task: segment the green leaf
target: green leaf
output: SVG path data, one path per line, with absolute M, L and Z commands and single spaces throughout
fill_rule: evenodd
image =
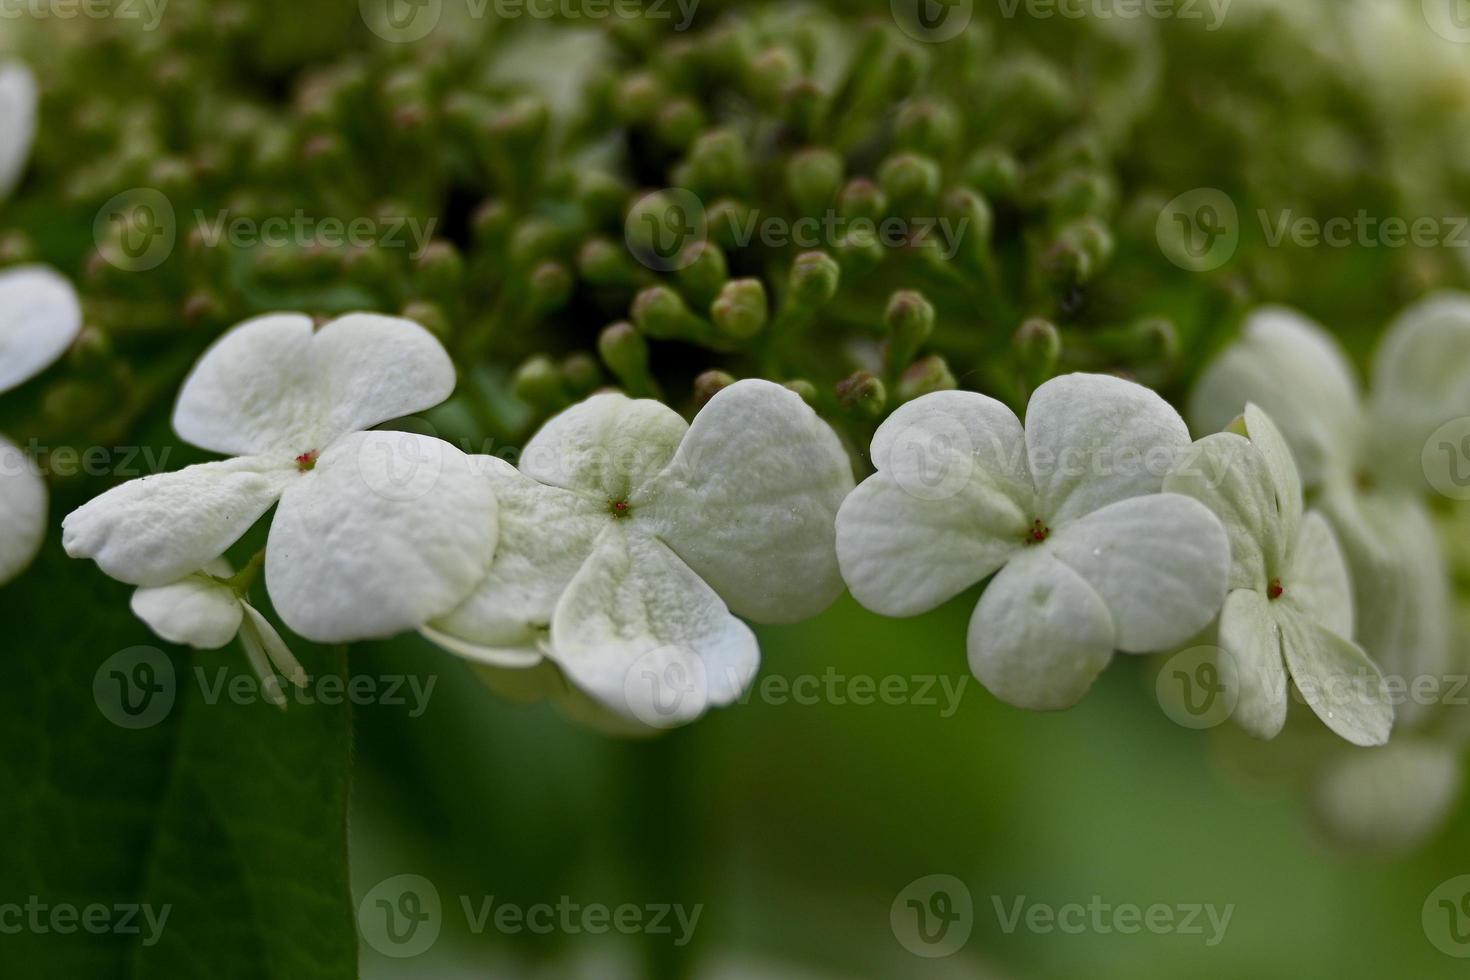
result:
M 23 628 L 6 644 L 7 682 L 0 686 L 0 740 L 11 748 L 0 760 L 0 901 L 30 904 L 20 934 L 3 936 L 6 975 L 39 977 L 355 978 L 356 940 L 348 879 L 346 829 L 350 760 L 350 708 L 293 702 L 284 712 L 264 702 L 236 646 L 201 654 L 162 644 L 129 614 L 129 588 L 105 580 L 94 568 L 65 558 L 54 538 L 34 568 L 0 592 L 0 617 Z M 292 646 L 314 679 L 345 675 L 345 653 L 311 648 L 297 641 Z M 125 690 L 137 714 L 127 714 L 118 698 Z

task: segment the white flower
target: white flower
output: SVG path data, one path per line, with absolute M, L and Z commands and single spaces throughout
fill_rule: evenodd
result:
M 223 335 L 202 357 L 182 388 L 172 421 L 179 436 L 196 446 L 238 457 L 124 483 L 72 513 L 64 522 L 64 546 L 72 556 L 93 558 L 107 575 L 137 585 L 162 585 L 178 580 L 218 557 L 279 500 L 269 533 L 265 570 L 268 590 L 279 614 L 295 633 L 320 642 L 346 642 L 414 629 L 455 607 L 486 574 L 498 531 L 492 482 L 474 471 L 467 456 L 440 440 L 408 433 L 362 430 L 437 404 L 449 396 L 456 382 L 453 364 L 433 335 L 408 320 L 352 313 L 315 330 L 310 317 L 278 313 L 245 322 Z
M 1348 361 L 1329 333 L 1289 309 L 1267 308 L 1256 313 L 1246 322 L 1242 337 L 1208 368 L 1191 396 L 1190 419 L 1201 432 L 1221 429 L 1251 401 L 1275 420 L 1300 465 L 1303 482 L 1336 531 L 1352 573 L 1360 642 L 1388 675 L 1404 678 L 1443 677 L 1449 665 L 1450 587 L 1439 540 L 1421 498 L 1427 475 L 1422 451 L 1431 434 L 1445 421 L 1470 415 L 1470 297 L 1443 293 L 1406 310 L 1385 335 L 1375 356 L 1372 396 L 1364 403 Z M 1400 721 L 1418 722 L 1427 706 L 1405 702 Z
M 1329 523 L 1315 511 L 1304 514 L 1301 478 L 1284 438 L 1266 414 L 1251 403 L 1242 419 L 1248 438 L 1227 431 L 1203 438 L 1165 481 L 1166 490 L 1192 496 L 1209 506 L 1224 524 L 1231 541 L 1230 589 L 1219 618 L 1218 642 L 1228 656 L 1221 661 L 1222 681 L 1236 689 L 1235 720 L 1252 735 L 1264 739 L 1274 738 L 1285 725 L 1288 705 L 1287 672 L 1307 703 L 1329 728 L 1355 745 L 1383 745 L 1388 739 L 1394 716 L 1379 668 L 1352 640 L 1354 613 L 1347 565 Z
M 797 395 L 771 382 L 744 379 L 718 392 L 690 425 L 664 404 L 612 394 L 598 394 L 550 420 L 523 450 L 520 469 L 487 457 L 501 506 L 501 540 L 488 578 L 459 609 L 432 624 L 425 634 L 456 653 L 495 667 L 532 668 L 548 657 L 573 684 L 615 715 L 658 727 L 690 721 L 712 706 L 729 704 L 745 689 L 759 667 L 756 637 L 735 615 L 766 623 L 793 622 L 819 613 L 843 591 L 834 551 L 833 517 L 853 483 L 849 461 L 834 433 Z
M 83 325 L 80 303 L 71 284 L 53 270 L 38 266 L 22 266 L 0 271 L 0 394 L 29 381 L 56 361 L 74 340 Z M 0 585 L 11 580 L 31 564 L 43 540 L 48 506 L 46 486 L 33 461 L 19 448 L 0 435 Z
M 306 673 L 270 622 L 243 597 L 231 583 L 232 568 L 221 558 L 201 570 L 166 585 L 137 588 L 131 600 L 131 608 L 157 635 L 170 642 L 206 651 L 222 648 L 238 635 L 250 665 L 260 681 L 265 698 L 282 707 L 287 702 L 274 673 L 277 669 L 292 683 L 302 687 L 308 682 Z
M 932 609 L 994 573 L 970 620 L 968 647 L 972 670 L 994 695 L 1014 705 L 1036 709 L 1064 709 L 1079 701 L 1117 650 L 1135 653 L 1165 651 L 1190 637 L 1213 620 L 1225 596 L 1229 556 L 1225 531 L 1208 509 L 1188 497 L 1159 493 L 1164 476 L 1190 441 L 1179 415 L 1151 390 L 1110 376 L 1075 374 L 1051 380 L 1034 392 L 1024 426 L 1006 406 L 980 394 L 956 391 L 931 394 L 904 405 L 878 429 L 871 448 L 877 472 L 852 493 L 837 517 L 838 553 L 848 586 L 861 604 L 884 615 L 911 616 Z
M 13 61 L 0 61 L 0 202 L 8 197 L 18 183 L 29 157 L 36 130 L 39 95 L 36 80 L 26 65 Z

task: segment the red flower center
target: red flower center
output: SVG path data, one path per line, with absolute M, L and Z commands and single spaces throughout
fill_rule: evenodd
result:
M 1274 600 L 1278 598 L 1283 594 L 1284 590 L 1283 586 L 1279 578 L 1271 581 L 1268 586 L 1267 593 L 1269 599 Z
M 318 450 L 311 450 L 296 457 L 295 461 L 300 472 L 307 472 L 314 469 L 320 454 Z
M 1050 528 L 1044 525 L 1040 519 L 1036 519 L 1033 523 L 1032 527 L 1027 532 L 1025 541 L 1027 545 L 1044 542 L 1050 534 Z

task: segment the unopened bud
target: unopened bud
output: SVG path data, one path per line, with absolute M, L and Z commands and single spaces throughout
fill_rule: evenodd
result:
M 808 312 L 821 308 L 834 297 L 840 284 L 841 270 L 838 262 L 825 252 L 812 251 L 799 254 L 793 262 L 789 282 L 788 302 L 793 309 Z
M 721 334 L 739 340 L 747 339 L 756 335 L 765 327 L 768 319 L 768 306 L 765 288 L 760 280 L 752 278 L 729 281 L 711 306 L 711 313 L 714 324 Z
M 807 215 L 818 214 L 830 206 L 842 183 L 845 165 L 841 155 L 832 150 L 823 148 L 808 148 L 794 155 L 787 164 L 786 175 L 787 190 L 798 212 Z
M 914 362 L 905 369 L 899 380 L 896 394 L 899 402 L 903 403 L 933 392 L 953 390 L 958 387 L 957 382 L 946 361 L 940 355 L 929 355 Z
M 940 167 L 933 159 L 913 153 L 899 153 L 885 159 L 878 169 L 878 182 L 898 212 L 908 214 L 913 214 L 921 211 L 933 202 L 939 191 L 941 176 Z
M 718 370 L 706 370 L 696 377 L 693 384 L 693 399 L 696 410 L 703 407 L 720 391 L 735 383 L 735 378 L 726 372 Z
M 933 331 L 935 320 L 935 309 L 921 293 L 908 290 L 901 290 L 892 294 L 885 311 L 884 322 L 889 334 L 888 345 L 888 356 L 890 376 L 902 371 L 913 359 L 920 347 L 927 342 Z
M 1014 335 L 1013 342 L 1017 360 L 1028 384 L 1034 386 L 1051 377 L 1055 371 L 1061 352 L 1061 336 L 1056 326 L 1047 320 L 1035 318 L 1025 321 Z
M 543 355 L 535 355 L 524 362 L 514 375 L 512 386 L 517 397 L 544 412 L 556 411 L 570 403 L 571 399 L 564 386 L 560 372 L 550 358 Z
M 843 410 L 856 416 L 868 419 L 880 418 L 887 404 L 887 391 L 882 381 L 867 371 L 859 371 L 838 383 L 836 390 L 838 401 Z

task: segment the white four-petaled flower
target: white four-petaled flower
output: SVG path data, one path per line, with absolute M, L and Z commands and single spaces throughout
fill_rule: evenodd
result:
M 274 606 L 289 627 L 308 639 L 337 643 L 412 630 L 453 608 L 486 575 L 498 532 L 493 484 L 459 450 L 437 439 L 403 432 L 365 431 L 371 426 L 432 407 L 448 397 L 455 384 L 455 369 L 441 345 L 425 329 L 407 320 L 369 314 L 348 314 L 316 330 L 309 316 L 278 313 L 245 322 L 223 335 L 202 357 L 182 388 L 173 419 L 175 430 L 187 443 L 236 457 L 128 482 L 86 504 L 65 519 L 63 543 L 70 555 L 94 559 L 112 577 L 137 585 L 166 585 L 193 573 L 220 556 L 278 501 L 267 544 L 266 581 Z
M 1365 401 L 1345 355 L 1332 336 L 1310 320 L 1288 309 L 1265 308 L 1250 316 L 1239 339 L 1207 369 L 1190 397 L 1190 417 L 1199 432 L 1217 431 L 1242 412 L 1247 402 L 1255 403 L 1276 422 L 1299 465 L 1303 483 L 1336 531 L 1352 573 L 1359 642 L 1386 673 L 1411 684 L 1418 678 L 1443 678 L 1450 669 L 1450 585 L 1439 537 L 1421 497 L 1432 468 L 1452 466 L 1459 460 L 1423 451 L 1430 436 L 1443 422 L 1470 415 L 1470 296 L 1442 293 L 1407 309 L 1386 332 L 1374 357 L 1372 394 Z M 1400 722 L 1420 723 L 1432 707 L 1409 699 L 1400 703 Z
M 79 333 L 83 322 L 80 304 L 72 285 L 56 272 L 40 266 L 22 266 L 0 272 L 0 393 L 15 388 L 39 374 L 59 358 Z M 44 537 L 48 503 L 46 485 L 34 462 L 18 447 L 0 435 L 0 585 L 11 580 L 32 562 Z
M 217 559 L 201 570 L 168 585 L 139 587 L 132 596 L 131 609 L 160 637 L 170 642 L 208 651 L 223 647 L 238 635 L 250 666 L 260 681 L 265 699 L 284 707 L 286 700 L 274 672 L 278 670 L 294 685 L 305 686 L 307 674 L 270 622 L 246 600 L 231 581 L 232 569 L 223 559 Z
M 1191 496 L 1206 504 L 1222 521 L 1230 538 L 1232 558 L 1229 592 L 1218 620 L 1218 642 L 1227 655 L 1220 664 L 1223 682 L 1235 691 L 1234 719 L 1257 738 L 1274 739 L 1286 722 L 1288 703 L 1287 673 L 1307 703 L 1328 727 L 1348 741 L 1367 747 L 1387 742 L 1394 715 L 1378 667 L 1353 640 L 1354 612 L 1348 567 L 1328 521 L 1316 511 L 1304 513 L 1301 478 L 1283 436 L 1264 412 L 1252 404 L 1244 413 L 1245 436 L 1227 431 L 1202 438 L 1164 483 L 1166 490 Z
M 833 518 L 852 485 L 851 465 L 835 434 L 795 393 L 770 382 L 744 379 L 717 393 L 690 424 L 661 402 L 598 394 L 551 419 L 524 448 L 519 468 L 486 456 L 501 506 L 501 538 L 489 576 L 457 610 L 433 623 L 425 634 L 461 656 L 497 667 L 536 669 L 546 657 L 583 693 L 622 719 L 658 728 L 681 723 L 737 698 L 754 676 L 760 660 L 756 637 L 736 615 L 764 623 L 791 622 L 817 614 L 843 590 L 835 556 Z
M 1080 700 L 1116 650 L 1138 653 L 1165 651 L 1195 634 L 1214 618 L 1225 596 L 1229 557 L 1225 530 L 1209 510 L 1190 497 L 1159 493 L 1164 477 L 1191 440 L 1178 414 L 1152 390 L 1109 376 L 1074 374 L 1048 381 L 1033 394 L 1024 426 L 1004 404 L 976 393 L 954 391 L 930 394 L 900 407 L 878 430 L 871 446 L 876 472 L 849 496 L 837 518 L 838 552 L 844 577 L 858 602 L 885 615 L 910 616 L 930 610 L 993 574 L 974 612 L 967 638 L 971 668 L 992 693 L 1013 705 L 1036 709 L 1065 709 Z

